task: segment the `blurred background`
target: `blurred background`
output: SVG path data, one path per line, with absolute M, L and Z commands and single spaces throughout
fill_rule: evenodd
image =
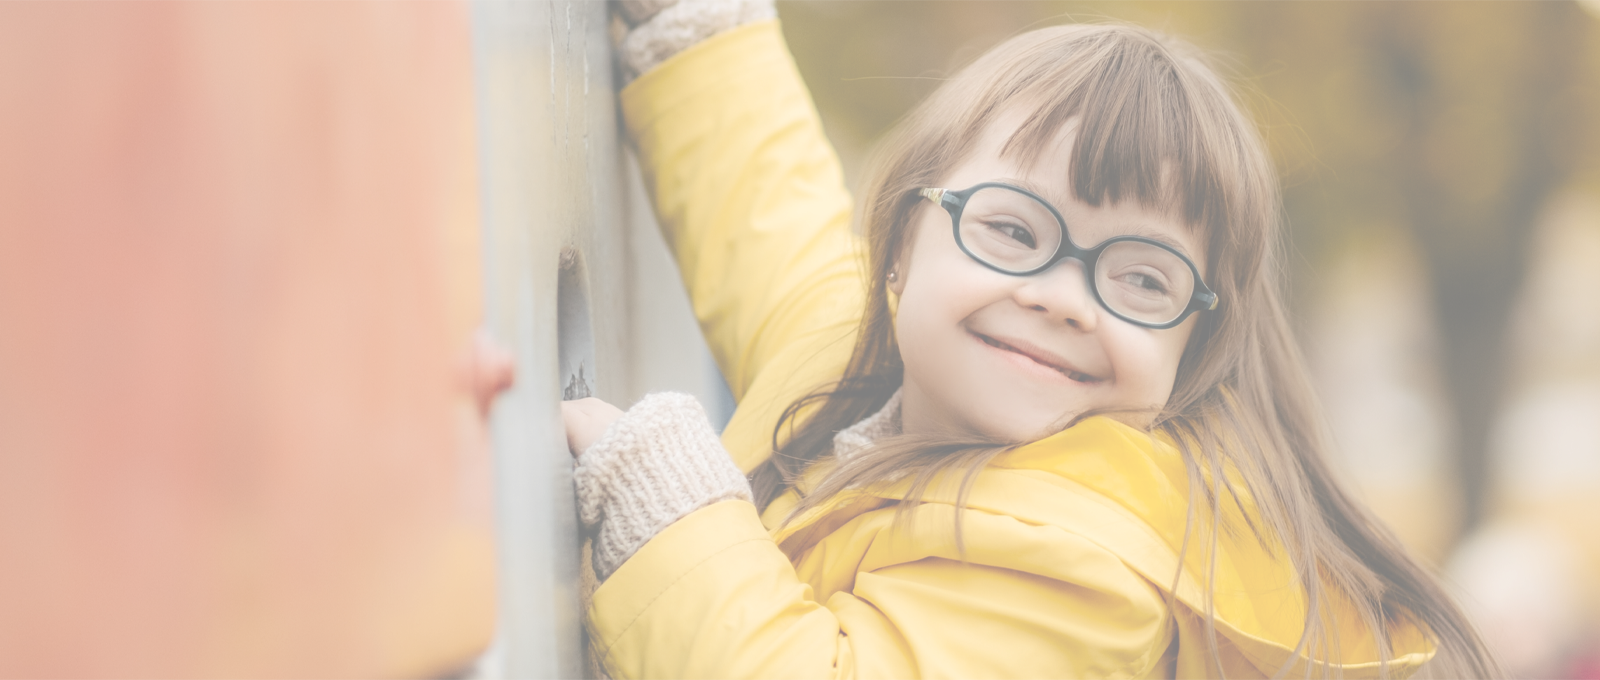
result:
M 1000 41 L 1032 27 L 1072 21 L 1129 21 L 1184 37 L 1212 54 L 1264 131 L 1284 183 L 1290 255 L 1287 274 L 1297 326 L 1336 434 L 1347 479 L 1408 544 L 1447 572 L 1514 673 L 1526 677 L 1600 677 L 1600 409 L 1600 3 L 908 2 L 778 2 L 785 33 L 852 182 L 879 135 L 954 70 Z

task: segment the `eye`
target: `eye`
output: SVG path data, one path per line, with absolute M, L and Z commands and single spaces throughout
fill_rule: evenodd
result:
M 1141 272 L 1130 272 L 1120 276 L 1119 279 L 1140 289 L 1151 293 L 1164 295 L 1170 291 L 1162 278 L 1152 274 Z
M 1037 248 L 1037 243 L 1031 230 L 1024 225 L 1012 222 L 991 221 L 986 224 L 989 229 L 1003 237 L 1016 242 L 1030 249 Z

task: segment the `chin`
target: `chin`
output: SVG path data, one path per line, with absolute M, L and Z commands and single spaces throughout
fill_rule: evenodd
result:
M 1023 444 L 1046 438 L 1064 429 L 1081 411 L 1062 413 L 1039 412 L 1033 409 L 1021 408 L 1006 412 L 985 414 L 975 429 L 986 436 L 1012 443 Z

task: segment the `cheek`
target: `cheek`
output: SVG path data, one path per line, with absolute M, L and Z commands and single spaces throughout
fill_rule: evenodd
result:
M 951 337 L 966 314 L 963 310 L 967 306 L 962 289 L 948 285 L 948 278 L 940 275 L 924 261 L 907 280 L 896 309 L 894 324 L 902 356 L 910 369 L 927 364 L 937 364 L 942 356 L 951 351 Z
M 894 325 L 901 355 L 913 380 L 929 385 L 955 382 L 972 378 L 961 373 L 959 360 L 971 340 L 962 324 L 974 313 L 1004 296 L 1004 291 L 993 281 L 994 275 L 961 253 L 949 237 L 947 220 L 941 229 L 926 229 L 910 250 L 901 274 L 903 286 L 895 310 Z M 938 240 L 942 235 L 949 243 Z
M 1164 405 L 1170 397 L 1191 326 L 1188 322 L 1178 328 L 1152 332 L 1130 326 L 1107 337 L 1104 345 L 1116 373 L 1118 386 L 1123 393 L 1129 405 Z
M 1004 281 L 997 281 L 997 276 L 962 253 L 949 235 L 949 225 L 947 221 L 932 225 L 925 225 L 904 261 L 901 276 L 902 287 L 896 309 L 896 329 L 902 332 L 900 338 L 902 345 L 926 339 L 925 334 L 957 330 L 963 320 L 985 306 L 1005 297 Z
M 942 290 L 940 272 L 947 267 L 934 241 L 938 235 L 926 214 L 916 222 L 903 254 L 895 268 L 899 276 L 895 317 L 896 328 L 909 331 L 942 316 L 944 311 L 938 302 L 947 299 L 946 292 Z M 902 342 L 917 339 L 914 334 L 902 334 Z

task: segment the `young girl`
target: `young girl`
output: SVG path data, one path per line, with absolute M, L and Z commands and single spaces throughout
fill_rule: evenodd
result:
M 593 563 L 600 578 L 586 621 L 604 670 L 613 677 L 1125 677 L 1408 676 L 1423 664 L 1447 678 L 1498 673 L 1471 627 L 1434 578 L 1337 484 L 1324 459 L 1327 446 L 1278 293 L 1279 208 L 1276 181 L 1259 137 L 1217 77 L 1184 44 L 1127 26 L 1063 26 L 1029 32 L 1003 43 L 948 81 L 902 123 L 878 155 L 862 204 L 863 245 L 852 233 L 840 172 L 767 6 L 752 2 L 656 3 L 623 5 L 632 29 L 620 43 L 625 70 L 639 77 L 622 92 L 622 109 L 703 329 L 740 405 L 719 443 L 696 402 L 684 395 L 650 395 L 625 413 L 591 399 L 565 406 L 582 516 L 595 530 Z

